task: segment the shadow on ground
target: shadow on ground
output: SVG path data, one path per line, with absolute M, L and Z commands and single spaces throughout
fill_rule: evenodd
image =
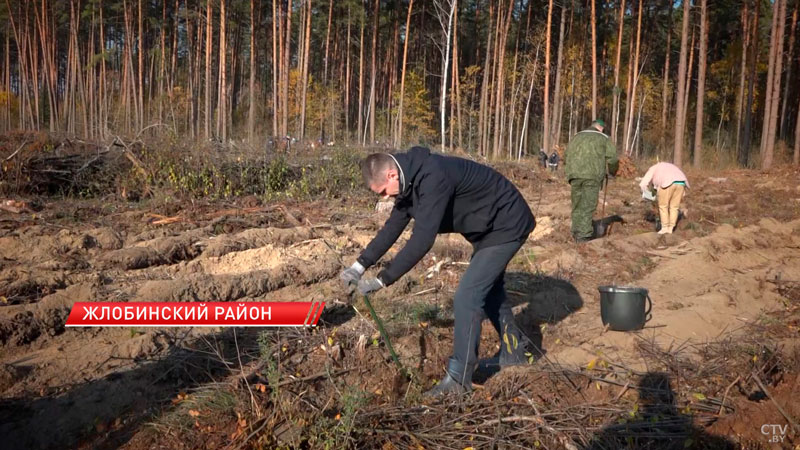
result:
M 583 301 L 578 291 L 569 281 L 557 278 L 525 272 L 507 272 L 505 276 L 505 284 L 508 295 L 508 300 L 515 311 L 515 322 L 528 340 L 527 346 L 532 361 L 540 359 L 547 353 L 543 345 L 542 325 L 558 323 L 583 306 Z M 501 370 L 497 363 L 499 352 L 494 357 L 482 361 L 479 365 L 479 370 L 475 376 L 474 381 L 481 383 Z
M 226 329 L 222 333 L 204 337 L 184 345 L 170 345 L 166 353 L 157 358 L 130 361 L 129 370 L 116 370 L 103 378 L 80 384 L 60 386 L 53 394 L 35 398 L 25 395 L 19 397 L 0 400 L 0 449 L 40 449 L 86 447 L 95 448 L 117 448 L 130 440 L 146 421 L 158 416 L 180 392 L 187 392 L 221 378 L 239 368 L 239 357 L 244 365 L 258 355 L 257 351 L 242 351 L 234 344 L 233 329 Z M 257 329 L 239 330 L 238 343 L 255 342 Z
M 648 372 L 640 378 L 638 386 L 639 403 L 638 411 L 634 411 L 614 420 L 593 437 L 586 450 L 599 450 L 624 448 L 677 450 L 686 448 L 701 449 L 733 449 L 738 448 L 733 442 L 721 436 L 712 435 L 693 425 L 691 416 L 679 412 L 668 374 L 659 372 Z
M 514 315 L 517 324 L 543 354 L 541 325 L 558 323 L 583 306 L 584 302 L 577 289 L 567 280 L 541 275 L 536 275 L 525 272 L 508 272 L 506 276 L 506 287 L 512 307 L 520 311 Z

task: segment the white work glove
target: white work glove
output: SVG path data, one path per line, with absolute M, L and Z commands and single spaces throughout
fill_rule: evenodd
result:
M 344 283 L 346 287 L 350 286 L 352 284 L 358 283 L 365 271 L 365 269 L 360 263 L 356 262 L 353 265 L 343 271 L 339 276 L 340 280 Z
M 366 295 L 381 289 L 385 287 L 384 283 L 378 278 L 371 278 L 373 279 L 362 280 L 358 282 L 358 290 L 362 295 Z

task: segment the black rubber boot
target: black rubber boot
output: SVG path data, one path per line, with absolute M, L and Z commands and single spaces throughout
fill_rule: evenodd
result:
M 503 331 L 501 337 L 499 363 L 501 367 L 520 365 L 524 365 L 529 363 L 527 354 L 529 345 L 528 340 L 513 322 L 513 317 L 512 320 L 503 324 Z
M 471 390 L 462 385 L 447 373 L 446 373 L 445 377 L 435 386 L 423 394 L 424 397 L 431 398 L 455 394 L 458 395 L 470 392 Z
M 431 398 L 454 394 L 459 395 L 471 392 L 471 383 L 474 367 L 464 367 L 463 363 L 460 364 L 451 358 L 444 378 L 435 386 L 423 394 L 424 397 Z
M 505 317 L 501 317 L 500 324 L 501 330 L 499 331 L 500 339 L 500 349 L 493 357 L 480 360 L 477 367 L 477 371 L 485 375 L 490 376 L 497 372 L 501 369 L 506 367 L 524 365 L 530 364 L 536 357 L 534 346 L 515 324 L 512 317 L 509 318 Z

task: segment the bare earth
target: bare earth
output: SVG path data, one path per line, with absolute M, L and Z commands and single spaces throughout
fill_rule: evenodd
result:
M 364 199 L 296 204 L 248 206 L 246 198 L 234 204 L 190 204 L 85 200 L 45 202 L 42 212 L 14 214 L 0 211 L 0 405 L 0 448 L 129 447 L 214 448 L 232 443 L 249 445 L 262 434 L 269 433 L 259 445 L 300 446 L 300 438 L 283 423 L 258 422 L 277 401 L 251 385 L 268 385 L 270 376 L 262 361 L 266 352 L 279 362 L 277 376 L 281 380 L 307 379 L 309 403 L 323 413 L 343 395 L 337 381 L 370 393 L 369 405 L 419 405 L 409 393 L 424 390 L 439 376 L 451 349 L 452 295 L 469 258 L 470 246 L 459 236 L 441 236 L 433 250 L 407 277 L 374 297 L 404 364 L 419 371 L 412 385 L 397 386 L 397 377 L 363 304 L 351 308 L 337 278 L 342 262 L 350 264 L 379 228 L 387 213 L 374 212 Z M 507 370 L 480 382 L 475 398 L 494 395 L 505 386 L 532 383 L 553 366 L 609 381 L 569 400 L 576 404 L 635 402 L 636 390 L 597 371 L 618 368 L 631 375 L 680 367 L 670 360 L 655 364 L 653 348 L 694 362 L 709 361 L 709 345 L 743 340 L 776 324 L 770 343 L 788 355 L 798 354 L 800 331 L 798 320 L 778 322 L 770 314 L 798 310 L 800 299 L 779 289 L 784 281 L 800 281 L 800 172 L 790 169 L 689 174 L 692 185 L 684 204 L 687 215 L 674 235 L 658 236 L 644 217 L 653 206 L 642 202 L 635 179 L 611 180 L 604 214 L 621 214 L 627 223 L 615 226 L 609 237 L 578 246 L 569 237 L 569 188 L 561 177 L 510 165 L 501 169 L 520 186 L 537 218 L 538 227 L 508 269 L 507 285 L 519 323 L 544 352 L 532 366 Z M 75 301 L 284 301 L 324 299 L 328 307 L 316 331 L 285 330 L 274 333 L 268 351 L 253 330 L 191 329 L 64 329 L 64 320 Z M 706 434 L 730 438 L 736 445 L 770 448 L 759 428 L 762 423 L 787 424 L 787 419 L 768 398 L 748 399 L 749 381 L 725 394 L 733 409 L 704 423 Z M 598 285 L 634 285 L 648 288 L 653 302 L 652 320 L 639 333 L 606 332 L 600 319 Z M 800 371 L 786 363 L 781 376 L 763 382 L 787 415 L 800 421 Z M 705 396 L 719 398 L 736 375 L 726 377 L 724 366 L 708 376 Z M 497 338 L 487 322 L 483 328 L 482 357 L 497 351 Z M 790 427 L 784 449 L 800 444 L 800 435 Z M 231 397 L 205 395 L 221 385 L 232 387 Z M 180 219 L 160 226 L 153 214 Z M 586 422 L 585 431 L 598 432 L 604 424 Z M 697 403 L 690 395 L 680 398 L 679 407 Z M 678 384 L 692 377 L 672 380 L 675 391 L 684 392 Z

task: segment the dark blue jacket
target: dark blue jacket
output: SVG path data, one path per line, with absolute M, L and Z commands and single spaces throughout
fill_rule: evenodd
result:
M 525 240 L 535 226 L 535 219 L 522 195 L 508 179 L 490 167 L 462 158 L 432 154 L 428 148 L 414 147 L 406 153 L 393 154 L 400 168 L 401 193 L 395 198 L 395 205 L 388 220 L 359 257 L 357 261 L 365 267 L 371 267 L 390 249 L 413 217 L 415 221 L 411 238 L 391 262 L 378 274 L 378 278 L 387 286 L 393 283 L 417 264 L 432 247 L 438 233 L 460 233 L 472 244 L 475 251 L 490 246 Z

